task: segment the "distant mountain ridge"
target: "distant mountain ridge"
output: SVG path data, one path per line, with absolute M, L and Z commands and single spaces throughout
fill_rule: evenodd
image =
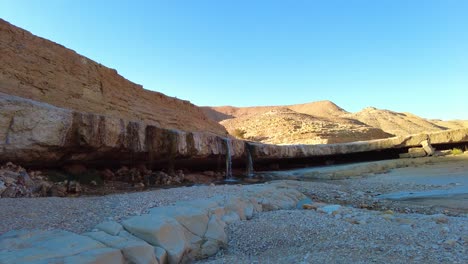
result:
M 368 107 L 356 113 L 348 112 L 331 101 L 319 101 L 303 104 L 276 106 L 242 107 L 225 106 L 217 107 L 201 107 L 207 117 L 222 124 L 230 134 L 238 137 L 240 136 L 248 140 L 274 144 L 312 144 L 339 143 L 368 140 L 426 132 L 468 127 L 468 121 L 460 120 L 447 121 L 426 119 L 410 113 L 401 113 L 373 107 Z

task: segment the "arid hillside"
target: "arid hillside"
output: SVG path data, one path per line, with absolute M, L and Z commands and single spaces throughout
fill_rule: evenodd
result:
M 431 122 L 439 126 L 446 127 L 449 129 L 453 129 L 468 128 L 468 120 L 452 120 L 448 121 L 438 120 L 428 120 Z
M 256 115 L 261 114 L 280 108 L 288 108 L 296 112 L 315 116 L 320 117 L 335 117 L 343 115 L 349 112 L 347 112 L 332 102 L 330 101 L 318 101 L 314 102 L 302 104 L 281 106 L 265 106 L 243 107 L 224 106 L 216 107 L 202 107 L 203 110 L 208 117 L 219 122 L 226 119 L 242 117 Z
M 349 113 L 329 100 L 296 105 L 259 107 L 247 107 L 239 108 L 230 106 L 216 107 L 202 107 L 205 114 L 214 120 L 220 122 L 232 135 L 250 140 L 276 144 L 307 144 L 338 143 L 367 140 L 434 131 L 438 131 L 468 127 L 468 121 L 457 120 L 453 121 L 428 120 L 410 113 L 401 113 L 369 107 L 357 113 Z
M 116 70 L 108 68 L 87 58 L 80 55 L 73 51 L 46 39 L 38 37 L 5 21 L 0 19 L 0 92 L 51 104 L 55 106 L 83 112 L 87 112 L 137 121 L 143 121 L 151 125 L 156 125 L 164 128 L 177 129 L 188 131 L 206 131 L 221 135 L 226 135 L 225 129 L 218 123 L 206 117 L 200 108 L 188 102 L 144 89 L 141 85 L 136 84 L 119 75 Z
M 379 128 L 391 134 L 398 135 L 405 135 L 423 132 L 445 130 L 448 128 L 431 122 L 430 121 L 410 113 L 401 113 L 387 110 L 383 110 L 372 107 L 367 107 L 359 112 L 345 115 L 346 117 L 358 120 L 373 127 Z
M 339 143 L 374 139 L 385 138 L 391 136 L 379 129 L 371 127 L 354 120 L 339 118 L 332 120 L 328 118 L 315 116 L 296 112 L 286 107 L 278 108 L 259 114 L 242 116 L 237 118 L 227 119 L 220 122 L 233 135 L 254 141 L 259 141 L 264 143 L 283 144 L 316 144 Z

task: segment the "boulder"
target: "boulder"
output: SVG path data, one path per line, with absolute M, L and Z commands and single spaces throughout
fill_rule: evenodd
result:
M 64 264 L 62 263 L 71 264 L 106 264 L 110 263 L 121 264 L 127 264 L 122 255 L 120 250 L 111 248 L 98 248 L 100 249 L 95 249 L 83 252 L 77 255 L 69 256 L 61 258 L 50 259 L 45 262 L 41 263 L 54 264 Z
M 103 222 L 97 225 L 96 225 L 95 229 L 106 232 L 107 233 L 113 236 L 115 236 L 119 234 L 123 229 L 122 225 L 114 221 L 106 221 L 108 222 Z
M 164 249 L 160 247 L 155 246 L 154 249 L 155 255 L 159 263 L 160 264 L 166 264 L 170 263 L 168 261 L 167 251 Z
M 173 218 L 167 217 L 162 215 L 148 214 L 149 215 L 136 216 L 126 220 L 122 224 L 124 228 L 134 235 L 144 240 L 154 246 L 160 247 L 167 251 L 169 263 L 179 263 L 188 258 L 190 251 L 190 242 L 188 239 L 189 235 L 187 230 Z
M 219 219 L 216 215 L 212 215 L 208 224 L 208 227 L 206 233 L 204 234 L 204 238 L 206 239 L 210 239 L 218 242 L 218 246 L 224 246 L 227 242 L 227 235 L 224 229 L 226 225 L 224 222 Z
M 119 249 L 122 253 L 127 262 L 137 264 L 157 264 L 158 262 L 156 258 L 153 246 L 141 240 L 131 239 L 127 237 L 117 236 L 111 235 L 102 231 L 96 232 L 91 232 L 83 234 L 97 241 L 98 241 L 111 248 Z
M 341 209 L 341 205 L 327 205 L 318 208 L 317 211 L 328 214 L 333 214 L 339 210 Z
M 164 207 L 157 207 L 149 210 L 149 214 L 157 216 L 165 216 L 173 218 L 184 227 L 189 231 L 199 237 L 203 237 L 207 229 L 208 222 L 209 220 L 208 216 L 208 212 L 199 208 L 194 207 L 176 206 L 166 206 Z
M 421 147 L 413 147 L 415 148 L 410 148 L 408 149 L 408 153 L 411 158 L 424 157 L 427 155 L 426 151 Z
M 421 142 L 422 147 L 428 156 L 431 156 L 435 154 L 435 150 L 431 145 L 428 140 L 425 140 Z

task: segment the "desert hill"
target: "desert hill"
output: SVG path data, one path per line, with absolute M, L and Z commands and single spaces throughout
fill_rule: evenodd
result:
M 314 116 L 330 118 L 333 117 L 339 117 L 348 113 L 348 112 L 343 109 L 331 101 L 326 100 L 324 101 L 320 101 L 302 104 L 291 105 L 287 106 L 290 109 L 297 112 Z
M 151 125 L 156 125 L 164 128 L 177 129 L 188 131 L 206 131 L 221 135 L 226 135 L 226 130 L 220 124 L 206 117 L 200 108 L 188 102 L 144 89 L 141 85 L 136 84 L 119 75 L 116 70 L 108 68 L 56 43 L 36 36 L 27 31 L 10 24 L 0 18 L 0 92 L 51 104 L 55 106 L 79 111 L 121 118 L 134 121 L 142 121 Z
M 439 120 L 428 120 L 431 122 L 439 126 L 445 127 L 449 129 L 454 129 L 467 128 L 468 126 L 468 120 L 451 120 L 447 121 Z
M 468 127 L 468 121 L 457 120 L 453 121 L 429 120 L 410 113 L 400 113 L 392 111 L 368 107 L 356 113 L 350 113 L 330 101 L 320 101 L 303 104 L 282 106 L 240 107 L 227 106 L 219 107 L 202 107 L 206 115 L 224 126 L 234 136 L 241 136 L 249 140 L 278 144 L 304 144 L 337 143 L 367 140 L 426 132 Z
M 202 107 L 202 109 L 209 118 L 218 122 L 226 119 L 242 117 L 262 114 L 276 109 L 285 107 L 296 112 L 320 117 L 340 116 L 345 114 L 349 112 L 347 112 L 332 102 L 330 101 L 318 101 L 309 103 L 292 105 L 280 106 L 265 106 L 243 107 L 224 106 L 214 107 Z
M 342 119 L 338 122 L 329 119 L 296 112 L 286 107 L 279 107 L 272 110 L 260 114 L 250 115 L 245 115 L 237 118 L 227 119 L 220 122 L 231 133 L 237 136 L 241 135 L 245 139 L 266 143 L 281 144 L 316 144 L 339 143 L 355 141 L 366 139 L 366 140 L 384 138 L 391 136 L 379 129 L 371 127 L 353 120 Z
M 418 133 L 422 132 L 446 130 L 446 127 L 430 122 L 430 121 L 410 113 L 400 113 L 388 110 L 383 110 L 372 107 L 367 107 L 359 112 L 351 114 L 344 115 L 345 117 L 358 120 L 372 127 L 379 128 L 388 133 L 396 135 L 405 135 Z

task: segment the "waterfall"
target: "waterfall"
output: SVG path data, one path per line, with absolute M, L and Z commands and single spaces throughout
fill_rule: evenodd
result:
M 225 174 L 226 179 L 231 179 L 232 177 L 232 165 L 231 150 L 231 146 L 230 142 L 231 142 L 229 138 L 227 138 L 225 139 L 226 151 L 226 176 Z
M 249 177 L 253 177 L 254 175 L 253 161 L 251 151 L 251 147 L 250 145 L 246 143 L 245 146 L 247 157 L 246 176 Z

